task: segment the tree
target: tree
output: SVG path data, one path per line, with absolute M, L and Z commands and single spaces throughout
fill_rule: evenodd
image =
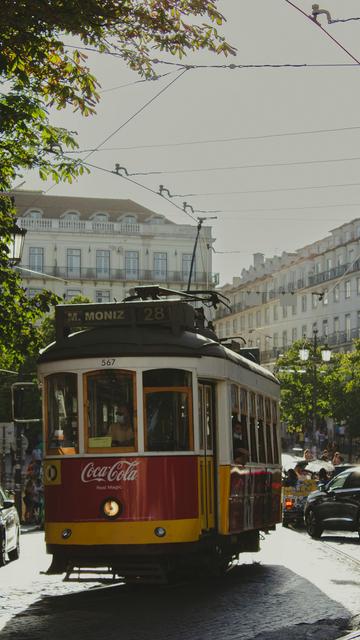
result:
M 316 353 L 312 351 L 310 359 L 304 362 L 300 360 L 299 351 L 303 346 L 303 340 L 292 343 L 292 347 L 277 359 L 275 372 L 280 381 L 281 387 L 281 420 L 287 423 L 289 432 L 313 432 L 314 423 L 320 425 L 329 414 L 331 407 L 328 382 L 330 373 L 329 367 L 321 361 L 320 345 L 316 348 Z
M 40 346 L 41 336 L 36 323 L 55 304 L 60 300 L 56 295 L 50 292 L 40 292 L 31 299 L 27 297 L 26 290 L 22 287 L 20 276 L 11 266 L 9 260 L 7 243 L 9 242 L 16 214 L 10 198 L 3 195 L 0 198 L 0 369 L 17 370 L 27 357 L 37 353 Z
M 337 362 L 337 366 L 333 368 L 328 382 L 331 408 L 332 415 L 337 422 L 346 424 L 348 434 L 350 441 L 354 438 L 360 438 L 360 339 L 354 342 L 354 350 L 347 353 L 338 354 Z
M 217 26 L 222 24 L 224 19 L 212 1 L 205 0 L 86 0 L 2 0 L 0 22 L 0 80 L 2 88 L 0 99 L 0 191 L 9 190 L 14 179 L 22 169 L 38 168 L 41 177 L 70 181 L 85 170 L 79 159 L 70 159 L 65 151 L 77 149 L 75 133 L 51 125 L 48 112 L 49 107 L 60 109 L 70 106 L 85 116 L 93 114 L 99 98 L 98 83 L 86 64 L 86 54 L 80 50 L 82 44 L 103 53 L 117 55 L 144 77 L 156 77 L 153 68 L 154 49 L 182 57 L 189 51 L 204 49 L 220 54 L 232 54 L 234 50 L 217 31 Z M 79 41 L 79 50 L 66 45 L 65 41 L 71 35 Z M 203 18 L 211 24 L 198 22 Z
M 154 77 L 152 57 L 155 48 L 181 57 L 191 50 L 206 49 L 224 55 L 235 52 L 217 31 L 224 19 L 210 0 L 73 0 L 2 0 L 0 20 L 0 124 L 0 192 L 8 192 L 21 170 L 37 168 L 42 178 L 52 177 L 55 181 L 66 180 L 71 181 L 85 170 L 80 160 L 69 157 L 66 152 L 78 147 L 74 133 L 50 124 L 49 108 L 63 109 L 69 106 L 84 116 L 94 114 L 99 97 L 97 82 L 87 65 L 86 53 L 78 50 L 84 45 L 104 54 L 116 54 L 143 77 Z M 0 356 L 1 368 L 17 368 L 24 360 L 25 356 L 36 352 L 39 345 L 39 333 L 34 323 L 57 301 L 53 294 L 42 292 L 29 301 L 18 277 L 8 261 L 7 244 L 16 213 L 7 198 L 0 198 Z M 79 43 L 79 49 L 64 44 L 70 35 Z M 212 24 L 200 24 L 203 17 Z

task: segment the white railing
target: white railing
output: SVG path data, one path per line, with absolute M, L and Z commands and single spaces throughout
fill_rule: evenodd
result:
M 116 234 L 125 234 L 132 235 L 151 234 L 158 237 L 165 236 L 174 237 L 195 238 L 196 231 L 196 227 L 188 225 L 161 224 L 149 222 L 143 223 L 129 224 L 121 222 L 98 222 L 90 220 L 83 220 L 51 219 L 46 218 L 34 219 L 26 217 L 18 218 L 18 225 L 30 231 L 42 232 L 57 231 L 68 233 L 81 232 L 85 233 Z M 211 237 L 210 230 L 204 228 L 204 232 L 210 241 Z

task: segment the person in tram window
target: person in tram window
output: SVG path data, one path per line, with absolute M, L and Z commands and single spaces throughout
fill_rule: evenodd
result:
M 249 461 L 249 451 L 247 447 L 247 440 L 246 435 L 244 438 L 244 429 L 246 429 L 246 426 L 242 425 L 239 420 L 237 415 L 234 415 L 232 422 L 233 453 L 234 463 L 244 465 Z
M 134 431 L 129 409 L 126 404 L 122 404 L 115 410 L 115 420 L 109 427 L 108 433 L 112 438 L 112 446 L 115 447 L 134 446 Z

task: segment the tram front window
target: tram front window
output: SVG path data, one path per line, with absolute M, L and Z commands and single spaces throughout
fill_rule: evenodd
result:
M 59 373 L 46 377 L 46 384 L 47 410 L 47 449 L 68 449 L 71 454 L 78 448 L 78 410 L 77 387 L 77 375 L 73 373 Z
M 145 405 L 145 442 L 147 451 L 189 451 L 192 447 L 192 416 L 191 393 L 191 373 L 179 370 L 166 369 L 164 370 L 155 370 L 144 372 L 143 378 Z
M 135 449 L 135 427 L 136 415 L 134 403 L 135 391 L 135 374 L 131 372 L 115 370 L 90 372 L 86 377 L 87 416 L 86 417 L 88 437 L 88 448 L 92 450 L 97 449 L 116 448 Z

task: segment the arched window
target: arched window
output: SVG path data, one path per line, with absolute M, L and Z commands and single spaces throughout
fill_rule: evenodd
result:
M 137 224 L 137 219 L 135 216 L 131 215 L 127 215 L 120 221 L 124 224 L 131 225 Z
M 71 210 L 70 210 L 68 211 L 67 211 L 59 217 L 63 218 L 61 219 L 70 220 L 77 220 L 81 217 L 80 216 L 79 212 Z
M 109 214 L 106 212 L 97 212 L 91 216 L 91 219 L 96 222 L 107 222 L 109 219 Z
M 29 210 L 25 212 L 24 217 L 29 218 L 34 220 L 41 219 L 43 215 L 43 212 L 39 209 L 29 209 Z

